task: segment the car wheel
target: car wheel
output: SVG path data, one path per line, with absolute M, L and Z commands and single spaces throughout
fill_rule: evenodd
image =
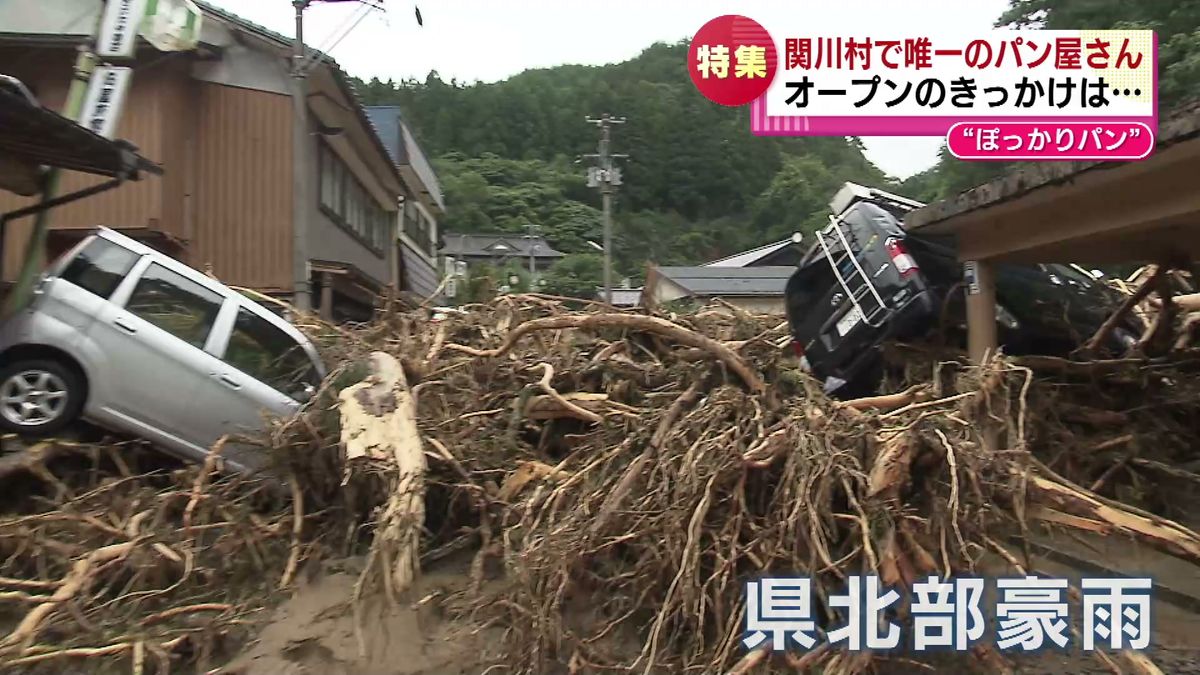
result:
M 42 359 L 20 360 L 0 368 L 0 428 L 21 434 L 46 435 L 60 431 L 79 417 L 84 401 L 84 386 L 81 376 L 74 370 L 57 361 Z

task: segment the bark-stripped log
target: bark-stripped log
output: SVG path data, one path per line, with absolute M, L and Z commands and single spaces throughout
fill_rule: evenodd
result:
M 1031 474 L 1028 484 L 1029 498 L 1034 502 L 1091 522 L 1102 524 L 1107 531 L 1130 535 L 1156 549 L 1196 564 L 1200 566 L 1200 534 L 1172 521 L 1154 516 L 1131 512 L 1111 505 L 1097 496 L 1041 476 Z
M 419 545 L 421 528 L 424 520 L 424 481 L 426 462 L 415 417 L 415 402 L 401 365 L 394 357 L 382 352 L 373 352 L 369 359 L 370 374 L 365 380 L 339 392 L 339 411 L 341 418 L 341 443 L 345 453 L 348 480 L 357 472 L 371 472 L 382 468 L 393 477 L 383 513 L 378 524 L 375 545 L 393 566 L 384 573 L 389 575 L 389 588 L 398 593 L 409 586 L 419 573 Z

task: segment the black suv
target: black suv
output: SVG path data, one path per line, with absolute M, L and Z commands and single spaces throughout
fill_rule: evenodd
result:
M 786 307 L 795 349 L 829 392 L 839 396 L 862 396 L 875 390 L 882 374 L 881 343 L 890 339 L 906 340 L 922 337 L 940 329 L 957 342 L 965 337 L 962 265 L 958 262 L 952 239 L 910 234 L 903 229 L 903 215 L 923 204 L 849 183 L 830 204 L 839 215 L 816 235 L 818 240 L 803 257 L 786 285 Z M 999 342 L 1007 354 L 1066 355 L 1097 330 L 1120 301 L 1115 292 L 1081 269 L 1060 264 L 1000 265 L 995 268 Z M 1113 331 L 1113 350 L 1132 345 L 1137 328 L 1132 323 Z

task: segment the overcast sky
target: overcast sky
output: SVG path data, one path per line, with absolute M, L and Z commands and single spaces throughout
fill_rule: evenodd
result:
M 885 32 L 904 35 L 989 28 L 1008 4 L 1007 0 L 418 0 L 425 26 L 416 25 L 413 0 L 374 0 L 388 9 L 365 12 L 354 2 L 315 3 L 306 13 L 306 43 L 330 52 L 349 73 L 362 78 L 423 78 L 434 69 L 446 80 L 494 82 L 528 69 L 568 64 L 602 65 L 631 59 L 653 42 L 690 38 L 709 18 L 736 12 L 754 18 L 772 32 L 783 31 L 866 37 Z M 942 141 L 939 137 L 889 138 L 863 138 L 870 159 L 887 173 L 902 178 L 932 166 Z M 289 0 L 209 0 L 216 5 L 289 36 L 294 32 L 293 10 Z M 361 21 L 338 43 L 333 42 L 361 17 Z

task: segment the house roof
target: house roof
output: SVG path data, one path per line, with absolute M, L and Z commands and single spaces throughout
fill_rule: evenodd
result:
M 420 192 L 441 212 L 445 213 L 445 205 L 440 183 L 432 166 L 404 119 L 399 106 L 365 106 L 364 109 L 377 135 L 387 150 L 393 162 L 401 167 L 403 173 L 406 168 L 421 186 Z
M 556 250 L 541 236 L 532 237 L 516 234 L 451 234 L 445 234 L 445 244 L 441 251 L 445 255 L 469 257 L 480 257 L 531 256 L 530 248 L 535 247 L 531 255 L 535 258 L 560 258 L 566 254 Z
M 402 145 L 402 135 L 400 131 L 400 113 L 397 106 L 364 106 L 365 113 L 383 144 L 389 155 L 396 164 L 404 164 L 404 149 Z
M 785 239 L 742 252 L 704 264 L 703 267 L 745 267 L 786 247 L 792 243 L 790 239 Z
M 733 267 L 693 266 L 665 266 L 654 268 L 658 275 L 671 281 L 696 296 L 783 296 L 787 281 L 797 268 L 789 266 Z

